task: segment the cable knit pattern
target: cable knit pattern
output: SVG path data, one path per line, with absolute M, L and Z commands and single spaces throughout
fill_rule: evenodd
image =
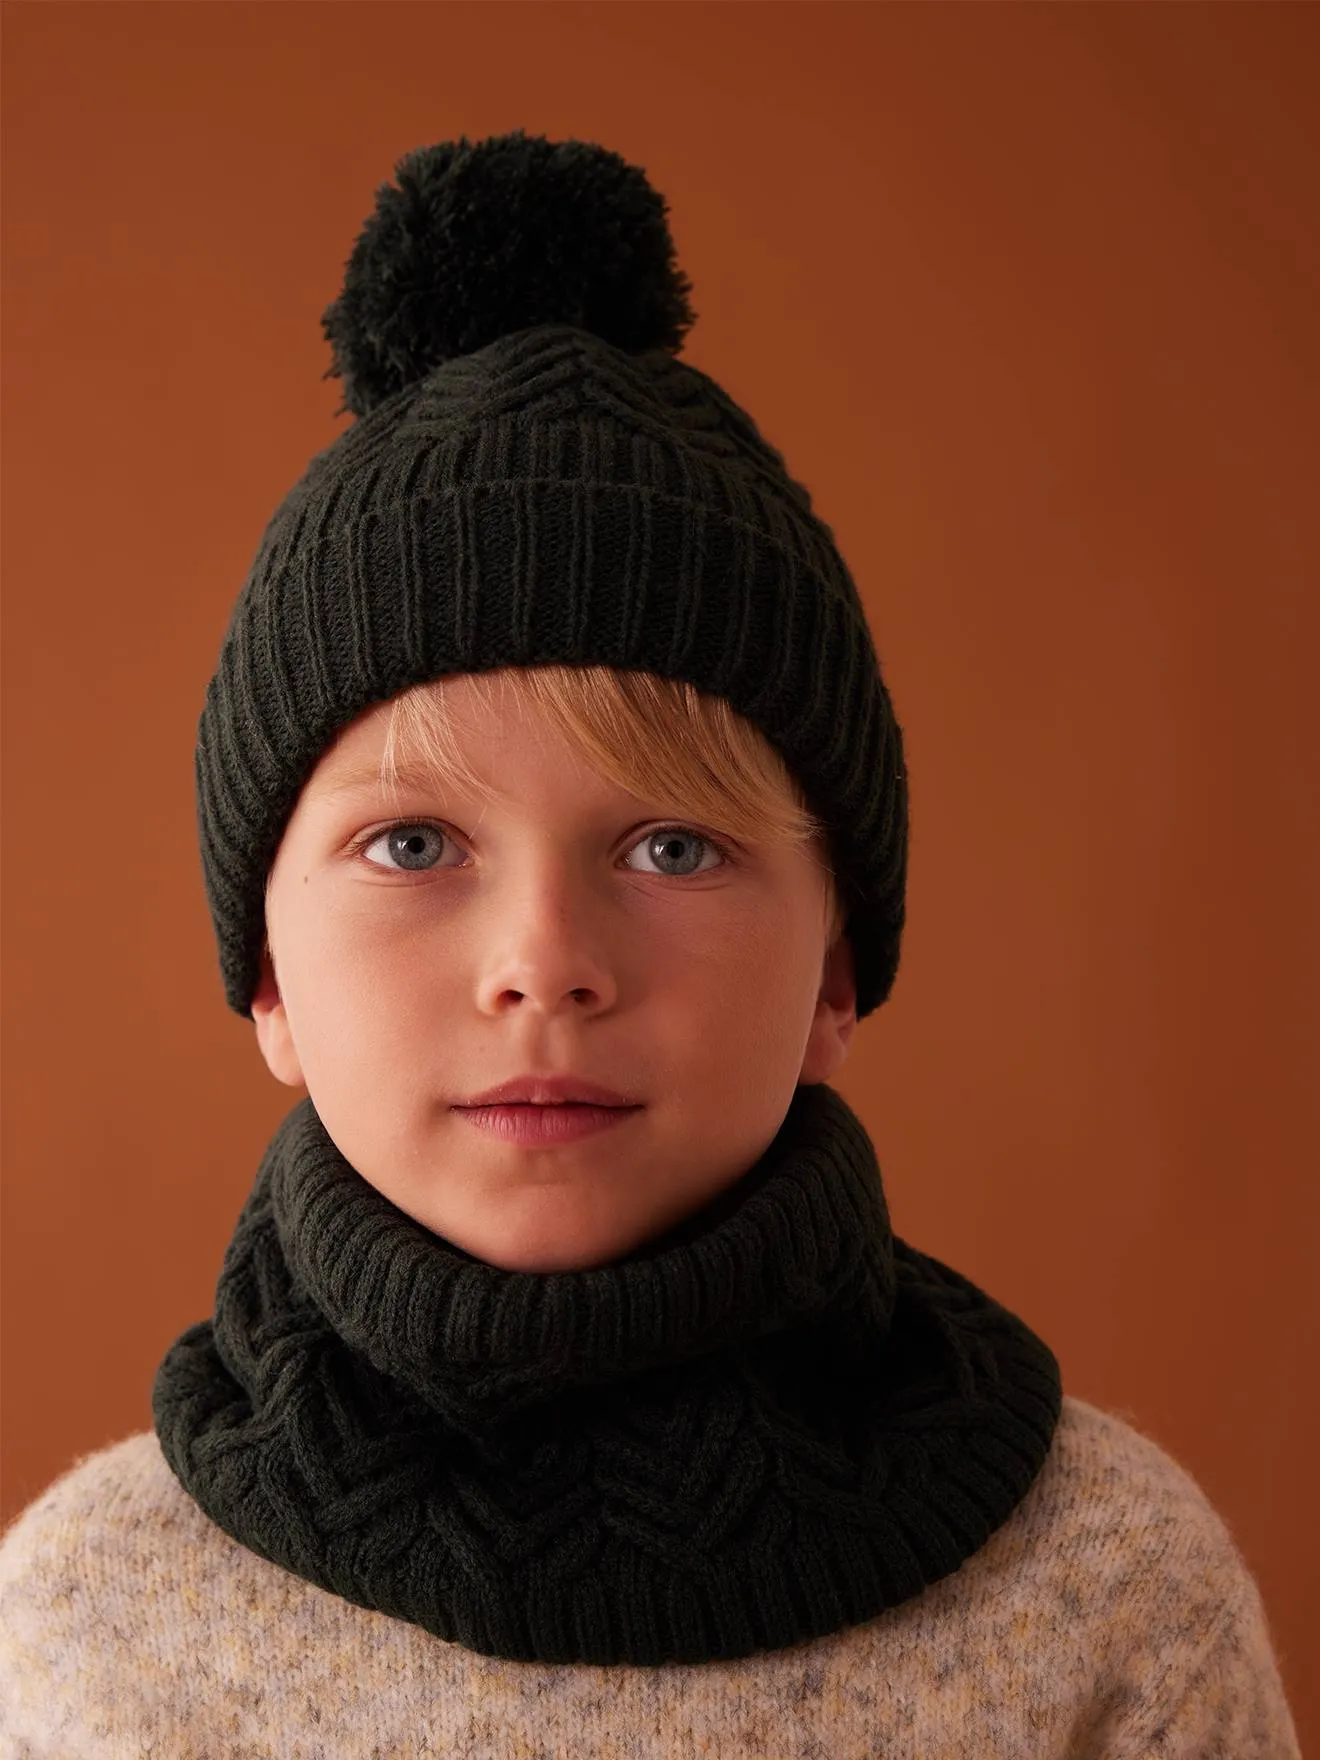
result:
M 165 1355 L 152 1392 L 157 1434 L 177 1478 L 219 1527 L 263 1557 L 369 1609 L 412 1620 L 434 1635 L 510 1661 L 652 1665 L 734 1659 L 856 1625 L 955 1570 L 1012 1512 L 1044 1463 L 1061 1404 L 1060 1368 L 1051 1350 L 1025 1323 L 956 1271 L 892 1236 L 876 1154 L 861 1120 L 827 1084 L 798 1086 L 776 1134 L 754 1166 L 673 1229 L 607 1266 L 547 1274 L 504 1271 L 462 1252 L 396 1207 L 344 1158 L 307 1096 L 287 1115 L 269 1145 L 225 1256 L 212 1319 L 188 1328 Z
M 863 1626 L 743 1661 L 662 1667 L 521 1664 L 476 1654 L 405 1621 L 360 1608 L 258 1557 L 214 1525 L 179 1485 L 150 1430 L 83 1458 L 20 1514 L 0 1542 L 0 1757 L 21 1760 L 451 1760 L 880 1760 L 1301 1760 L 1259 1591 L 1230 1532 L 1189 1473 L 1123 1418 L 1068 1395 L 1045 1467 L 1011 1518 L 958 1571 Z

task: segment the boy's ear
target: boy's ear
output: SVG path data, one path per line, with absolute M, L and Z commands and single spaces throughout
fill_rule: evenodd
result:
M 848 936 L 841 931 L 824 958 L 821 986 L 804 1056 L 799 1083 L 808 1085 L 826 1081 L 845 1060 L 857 1024 L 855 969 L 852 946 Z
M 271 1073 L 280 1081 L 291 1086 L 305 1085 L 274 969 L 268 938 L 263 942 L 260 976 L 250 1004 L 259 1046 Z

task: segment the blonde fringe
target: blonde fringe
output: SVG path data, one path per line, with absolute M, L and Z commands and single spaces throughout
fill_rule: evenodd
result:
M 824 827 L 809 809 L 800 784 L 764 734 L 723 699 L 678 679 L 660 678 L 653 672 L 629 672 L 603 666 L 541 665 L 463 674 L 488 709 L 497 689 L 502 710 L 510 692 L 541 710 L 564 740 L 608 780 L 638 796 L 664 796 L 683 803 L 683 810 L 750 847 L 807 846 L 825 877 L 825 945 L 831 948 L 844 922 Z M 443 787 L 477 791 L 477 783 L 455 742 L 442 679 L 433 679 L 391 699 L 379 785 L 395 794 L 400 763 L 422 760 Z
M 823 873 L 825 945 L 831 947 L 843 926 L 843 914 L 825 832 L 792 772 L 759 729 L 719 696 L 700 691 L 687 682 L 602 666 L 505 667 L 466 677 L 488 709 L 497 690 L 502 712 L 510 694 L 539 708 L 568 744 L 605 778 L 639 797 L 663 796 L 683 804 L 681 809 L 748 846 L 807 846 Z M 421 763 L 444 789 L 484 792 L 459 752 L 441 678 L 415 686 L 391 700 L 379 776 L 382 788 L 397 799 L 400 766 Z

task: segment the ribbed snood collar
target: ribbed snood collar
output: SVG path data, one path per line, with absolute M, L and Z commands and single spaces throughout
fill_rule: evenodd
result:
M 799 1086 L 777 1135 L 753 1168 L 695 1216 L 636 1253 L 602 1268 L 541 1274 L 501 1270 L 454 1247 L 395 1206 L 343 1158 L 307 1097 L 284 1118 L 267 1149 L 223 1260 L 212 1319 L 190 1326 L 168 1350 L 153 1383 L 153 1419 L 166 1458 L 185 1489 L 223 1530 L 261 1556 L 336 1594 L 483 1653 L 530 1662 L 652 1665 L 736 1658 L 818 1637 L 874 1617 L 960 1567 L 1016 1509 L 1045 1461 L 1062 1404 L 1059 1365 L 1047 1344 L 959 1273 L 893 1237 L 874 1149 L 858 1117 L 828 1086 Z

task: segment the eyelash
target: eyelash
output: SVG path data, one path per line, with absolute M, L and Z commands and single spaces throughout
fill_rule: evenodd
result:
M 386 823 L 356 839 L 350 847 L 354 856 L 363 857 L 365 850 L 395 829 L 422 827 L 432 829 L 456 844 L 461 843 L 448 826 L 429 818 L 407 818 Z M 688 833 L 716 850 L 721 858 L 721 865 L 736 865 L 736 857 L 731 847 L 711 834 L 680 823 L 660 823 L 639 835 L 629 849 L 629 853 L 639 845 L 667 831 L 678 831 Z M 384 872 L 425 873 L 429 870 L 390 869 L 386 864 L 372 862 L 367 864 Z M 699 869 L 689 875 L 652 876 L 680 880 L 696 878 L 698 874 L 707 874 L 717 869 Z

